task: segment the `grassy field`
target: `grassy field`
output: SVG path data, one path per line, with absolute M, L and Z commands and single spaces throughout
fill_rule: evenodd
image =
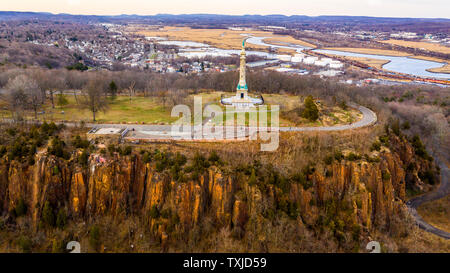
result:
M 324 48 L 324 49 L 348 52 L 366 54 L 378 55 L 393 56 L 409 56 L 412 55 L 404 52 L 391 50 L 376 49 L 370 48 L 357 48 L 337 47 L 332 47 L 328 48 Z
M 360 62 L 366 64 L 370 66 L 378 69 L 382 69 L 382 66 L 390 62 L 388 61 L 390 60 L 384 60 L 376 59 L 361 57 L 340 56 L 339 56 L 337 56 L 350 60 Z M 336 56 L 338 55 L 329 55 L 332 56 Z
M 427 222 L 438 228 L 448 232 L 450 232 L 450 206 L 449 208 L 450 200 L 450 195 L 447 195 L 446 197 L 439 200 L 428 202 L 424 204 L 418 208 L 418 212 L 426 222 Z
M 108 109 L 104 112 L 98 112 L 95 120 L 99 123 L 164 124 L 170 124 L 178 119 L 178 117 L 171 117 L 171 111 L 172 107 L 163 107 L 161 102 L 157 99 L 152 97 L 132 97 L 130 102 L 130 97 L 126 96 L 117 96 L 115 100 L 110 100 Z M 279 125 L 283 127 L 294 126 L 331 126 L 341 124 L 347 124 L 355 121 L 361 118 L 361 114 L 356 110 L 352 109 L 344 110 L 338 107 L 327 107 L 319 104 L 321 115 L 318 121 L 312 122 L 296 116 L 282 114 L 301 106 L 301 99 L 297 96 L 273 94 L 263 94 L 265 102 L 269 109 L 266 113 L 269 126 L 271 125 L 271 115 L 277 113 L 279 116 Z M 78 103 L 73 95 L 66 95 L 69 104 L 62 106 L 57 106 L 53 109 L 48 101 L 40 111 L 45 112 L 38 115 L 38 119 L 47 121 L 88 122 L 92 122 L 92 114 L 89 110 L 85 109 Z M 212 104 L 219 105 L 220 99 L 222 94 L 226 96 L 234 96 L 235 92 L 206 92 L 194 95 L 202 97 L 202 103 L 204 108 L 207 104 Z M 246 118 L 246 122 L 242 121 L 242 116 L 232 112 L 225 113 L 225 106 L 220 106 L 224 114 L 211 120 L 211 124 L 220 124 L 220 122 L 233 119 L 237 122 L 238 118 L 247 125 L 249 124 L 247 113 Z M 11 118 L 11 112 L 4 110 L 4 106 L 0 105 L 3 109 L 0 113 L 2 118 Z M 27 119 L 34 119 L 34 113 L 29 111 L 24 114 Z M 279 105 L 281 113 L 271 110 L 272 105 Z M 193 95 L 189 95 L 186 104 L 191 105 L 193 101 Z M 193 120 L 195 113 L 191 108 Z
M 435 43 L 426 42 L 408 41 L 391 39 L 389 40 L 381 41 L 379 42 L 395 45 L 406 47 L 422 49 L 427 49 L 425 50 L 432 51 L 446 54 L 450 54 L 450 47 L 448 47 Z
M 266 43 L 278 45 L 286 45 L 286 43 L 291 44 L 299 45 L 313 48 L 317 47 L 313 44 L 309 43 L 308 42 L 296 39 L 291 36 L 281 36 L 277 35 L 277 36 L 271 38 L 267 38 L 263 40 Z
M 163 37 L 172 40 L 191 41 L 209 44 L 215 47 L 225 49 L 240 49 L 242 44 L 243 34 L 250 34 L 254 36 L 264 37 L 271 36 L 274 40 L 305 45 L 309 44 L 303 41 L 295 39 L 289 36 L 274 35 L 273 33 L 269 32 L 255 30 L 249 31 L 244 30 L 240 31 L 224 29 L 193 29 L 189 27 L 171 27 L 167 26 L 161 29 L 153 29 L 143 26 L 138 26 L 134 25 L 129 27 L 126 31 L 150 37 Z M 250 49 L 255 49 L 260 50 L 267 49 L 267 47 L 257 45 L 249 44 L 246 46 Z
M 450 74 L 450 64 L 445 64 L 444 66 L 436 68 L 431 69 L 427 69 L 427 71 L 437 73 L 446 73 Z
M 109 109 L 105 112 L 98 112 L 96 115 L 97 122 L 102 123 L 126 123 L 130 122 L 135 123 L 142 123 L 142 122 L 154 124 L 165 123 L 169 123 L 177 119 L 170 116 L 170 109 L 165 109 L 154 98 L 134 97 L 130 98 L 127 96 L 118 96 L 117 98 L 109 103 Z M 78 121 L 92 122 L 92 114 L 89 110 L 81 108 L 81 105 L 77 104 L 74 95 L 65 95 L 68 101 L 68 105 L 62 107 L 58 106 L 54 109 L 51 108 L 51 104 L 47 102 L 44 108 L 45 114 L 41 114 L 37 117 L 42 120 L 55 121 Z M 3 111 L 4 117 L 9 117 L 11 114 L 7 111 Z M 25 114 L 29 118 L 33 118 L 33 113 L 29 112 Z

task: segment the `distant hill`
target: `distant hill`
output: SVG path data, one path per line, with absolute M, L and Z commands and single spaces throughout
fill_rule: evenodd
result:
M 67 20 L 75 22 L 92 23 L 134 23 L 157 24 L 187 24 L 193 26 L 216 28 L 226 27 L 232 25 L 264 25 L 285 26 L 291 28 L 295 28 L 312 29 L 317 28 L 331 30 L 356 30 L 379 31 L 407 31 L 425 33 L 450 33 L 450 19 L 440 18 L 402 18 L 380 17 L 354 16 L 316 16 L 296 15 L 288 16 L 276 14 L 270 15 L 238 15 L 202 14 L 182 14 L 178 15 L 166 14 L 148 15 L 150 16 L 138 15 L 128 15 L 126 14 L 113 16 L 105 15 L 84 15 L 58 14 L 35 12 L 0 11 L 0 21 L 15 20 Z

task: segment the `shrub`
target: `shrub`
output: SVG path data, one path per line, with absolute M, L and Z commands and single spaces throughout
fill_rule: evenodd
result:
M 351 152 L 347 155 L 346 159 L 350 161 L 354 161 L 359 160 L 362 158 L 361 155 L 356 154 L 352 152 Z
M 385 181 L 389 180 L 391 177 L 390 173 L 384 170 L 382 172 L 382 180 Z
M 4 156 L 7 152 L 7 150 L 5 146 L 1 145 L 0 146 L 0 158 Z
M 109 144 L 107 148 L 111 156 L 113 156 L 116 151 L 116 148 L 114 144 Z
M 100 246 L 100 229 L 98 225 L 92 225 L 89 232 L 89 243 L 91 247 L 92 248 L 97 251 Z
M 49 202 L 50 201 L 46 201 L 44 205 L 43 211 L 42 214 L 42 223 L 49 227 L 53 227 L 55 223 L 55 219 L 52 206 L 51 205 Z
M 72 141 L 72 145 L 76 148 L 88 148 L 90 143 L 89 142 L 87 139 L 83 139 L 78 135 L 76 135 Z
M 394 119 L 396 120 L 391 121 L 390 126 L 392 130 L 395 135 L 400 136 L 400 124 L 398 119 Z
M 220 160 L 220 158 L 217 153 L 216 151 L 213 151 L 210 155 L 208 159 L 209 162 L 217 164 Z
M 142 157 L 142 161 L 143 163 L 147 163 L 151 162 L 151 155 L 147 152 L 145 152 Z
M 165 209 L 161 211 L 161 217 L 165 219 L 167 219 L 171 218 L 171 215 L 172 213 L 170 209 Z
M 132 152 L 132 148 L 131 146 L 127 146 L 122 149 L 121 150 L 120 154 L 123 155 L 130 155 Z
M 319 111 L 314 101 L 312 96 L 307 96 L 304 102 L 304 107 L 305 107 L 302 113 L 302 117 L 303 117 L 311 121 L 316 121 L 319 117 Z
M 329 155 L 324 158 L 324 163 L 327 165 L 331 165 L 333 163 L 334 159 L 332 155 Z
M 386 145 L 389 143 L 389 136 L 387 135 L 383 135 L 385 136 L 380 136 L 379 138 L 380 142 Z
M 372 151 L 377 150 L 375 151 L 380 151 L 381 147 L 381 143 L 378 141 L 374 141 L 376 142 L 372 143 L 372 145 L 370 149 L 370 151 Z
M 175 157 L 174 164 L 179 165 L 180 167 L 184 165 L 187 161 L 187 160 L 186 156 L 181 154 L 178 151 Z
M 14 210 L 15 211 L 15 215 L 18 217 L 25 215 L 27 211 L 27 207 L 25 203 L 23 198 L 20 198 L 17 203 Z
M 404 123 L 403 121 L 401 128 L 405 130 L 407 130 L 411 128 L 409 121 L 405 121 Z
M 65 142 L 56 137 L 54 138 L 53 138 L 50 146 L 48 149 L 48 153 L 52 155 L 54 155 L 61 158 L 68 159 L 70 158 L 70 153 L 64 149 L 66 145 Z
M 69 103 L 65 95 L 63 94 L 58 94 L 57 97 L 57 105 L 60 106 L 64 106 L 68 104 Z
M 433 172 L 434 171 L 428 170 L 421 172 L 418 173 L 419 178 L 423 181 L 429 184 L 434 185 L 436 181 L 435 180 L 435 176 Z
M 334 154 L 335 161 L 336 159 L 339 163 L 344 157 L 344 156 L 342 152 L 340 151 L 336 151 Z
M 85 148 L 82 153 L 79 155 L 78 159 L 78 163 L 84 166 L 87 166 L 88 164 L 89 154 L 87 150 Z
M 65 249 L 64 246 L 64 242 L 62 240 L 54 239 L 52 241 L 52 253 L 63 253 Z
M 193 178 L 198 178 L 199 175 L 205 172 L 206 169 L 210 167 L 209 163 L 203 155 L 197 152 L 194 157 L 192 161 L 192 163 L 189 167 L 190 172 L 193 172 Z
M 61 208 L 60 208 L 58 212 L 56 222 L 56 226 L 61 229 L 64 229 L 67 223 L 67 217 L 65 209 Z
M 73 70 L 84 71 L 88 70 L 88 66 L 87 66 L 82 63 L 78 62 L 76 63 L 66 67 L 67 70 Z
M 291 180 L 296 183 L 301 184 L 304 190 L 307 190 L 312 187 L 313 184 L 312 181 L 308 180 L 306 176 L 302 171 L 301 173 L 297 173 L 292 176 Z
M 412 139 L 412 146 L 413 146 L 415 150 L 415 154 L 422 158 L 427 159 L 429 159 L 430 158 L 426 150 L 425 145 L 424 146 L 419 136 L 418 135 L 414 135 Z
M 153 205 L 151 208 L 149 213 L 151 218 L 155 218 L 153 219 L 159 218 L 160 214 L 159 209 L 158 211 L 157 205 Z
M 257 181 L 256 174 L 254 169 L 252 169 L 251 174 L 249 178 L 248 183 L 250 185 L 256 185 L 257 183 Z
M 24 253 L 30 253 L 32 248 L 32 242 L 30 238 L 26 236 L 22 235 L 17 239 L 17 244 L 21 249 Z

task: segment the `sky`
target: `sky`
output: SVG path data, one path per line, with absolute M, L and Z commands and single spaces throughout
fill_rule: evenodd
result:
M 218 0 L 100 0 L 0 0 L 0 11 L 27 11 L 94 15 L 112 15 L 127 14 L 154 15 L 159 13 L 176 14 L 191 14 L 195 13 L 226 14 L 234 15 L 255 14 L 265 15 L 269 14 L 302 15 L 316 16 L 321 15 L 341 15 L 391 17 L 449 18 L 450 18 L 450 0 Z

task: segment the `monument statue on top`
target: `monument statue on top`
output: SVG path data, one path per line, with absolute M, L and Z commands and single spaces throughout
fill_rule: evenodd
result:
M 245 37 L 242 42 L 242 49 L 240 55 L 239 81 L 236 90 L 236 95 L 232 97 L 226 98 L 221 98 L 221 103 L 225 105 L 232 105 L 236 108 L 243 109 L 247 109 L 256 105 L 259 105 L 264 103 L 263 97 L 257 98 L 253 98 L 248 95 L 248 87 L 246 81 L 246 62 L 245 41 L 250 37 Z

